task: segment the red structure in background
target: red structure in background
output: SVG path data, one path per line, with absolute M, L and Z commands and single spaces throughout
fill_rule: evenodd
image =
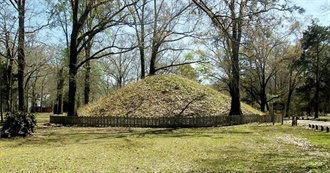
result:
M 46 113 L 51 112 L 52 112 L 52 107 L 35 107 L 35 112 L 48 112 Z

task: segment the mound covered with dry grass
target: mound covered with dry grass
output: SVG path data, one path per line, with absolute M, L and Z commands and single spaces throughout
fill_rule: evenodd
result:
M 214 116 L 224 114 L 228 114 L 230 109 L 230 104 L 231 98 L 215 90 L 190 80 L 178 76 L 160 75 L 156 75 L 154 76 L 148 77 L 136 83 L 126 86 L 99 100 L 79 109 L 78 112 L 79 116 L 120 116 L 145 117 L 194 116 Z M 262 113 L 243 103 L 242 102 L 242 108 L 243 114 L 260 114 Z

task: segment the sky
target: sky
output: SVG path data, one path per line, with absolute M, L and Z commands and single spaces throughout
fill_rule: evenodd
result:
M 300 20 L 298 21 L 303 21 L 303 28 L 305 28 L 309 25 L 311 24 L 311 20 L 317 18 L 319 19 L 319 23 L 318 24 L 325 26 L 330 26 L 330 0 L 289 0 L 293 3 L 305 9 L 305 13 L 303 15 L 299 15 L 298 17 Z M 54 36 L 50 38 L 45 36 L 44 37 L 45 39 L 46 37 L 48 41 L 51 40 L 55 42 L 56 42 L 60 41 L 57 39 L 53 39 L 51 38 L 55 38 L 58 36 Z M 327 3 L 328 7 L 328 11 L 322 10 Z M 50 31 L 50 33 L 45 34 L 48 35 L 53 33 L 53 34 L 57 35 L 59 34 L 55 34 L 54 31 Z M 61 32 L 63 31 L 58 31 Z
M 310 18 L 318 18 L 319 20 L 319 24 L 325 26 L 330 26 L 330 0 L 292 0 L 292 2 L 301 7 L 305 9 L 305 13 L 304 16 L 307 16 L 306 20 L 310 20 Z M 327 9 L 329 10 L 324 10 L 324 7 L 327 3 L 328 8 Z

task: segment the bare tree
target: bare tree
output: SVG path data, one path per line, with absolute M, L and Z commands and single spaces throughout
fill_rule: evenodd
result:
M 18 81 L 18 111 L 26 111 L 24 89 L 26 61 L 25 49 L 26 39 L 26 34 L 37 34 L 35 33 L 48 25 L 48 23 L 44 24 L 37 21 L 31 20 L 37 15 L 41 13 L 37 10 L 33 8 L 29 9 L 26 9 L 26 6 L 34 5 L 35 1 L 34 2 L 22 0 L 11 0 L 7 1 L 0 1 L 1 5 L 5 10 L 1 14 L 5 21 L 3 28 L 5 39 L 4 43 L 6 48 L 6 53 L 1 55 L 5 55 L 9 62 L 8 67 L 7 88 L 9 89 L 8 107 L 10 112 L 12 108 L 11 92 L 11 88 L 13 79 L 13 65 L 14 59 L 17 55 L 17 68 L 18 72 L 14 75 L 16 76 Z M 6 17 L 6 12 L 12 13 Z M 26 21 L 29 23 L 26 26 Z M 28 28 L 29 30 L 25 29 Z
M 199 20 L 200 19 L 196 16 L 189 15 L 192 10 L 192 3 L 185 1 L 167 1 L 163 0 L 159 1 L 154 0 L 150 1 L 143 0 L 133 6 L 130 11 L 132 12 L 133 27 L 137 38 L 140 58 L 140 68 L 141 78 L 144 78 L 147 70 L 149 70 L 149 75 L 153 75 L 160 71 L 163 71 L 173 67 L 199 62 L 201 61 L 186 61 L 186 59 L 182 59 L 182 52 L 188 48 L 178 44 L 178 42 L 187 42 L 186 38 L 194 37 L 194 33 Z M 194 16 L 196 20 L 192 20 Z M 148 65 L 149 69 L 146 69 Z
M 244 77 L 242 85 L 251 96 L 254 97 L 257 102 L 260 106 L 260 111 L 264 112 L 269 109 L 267 91 L 267 87 L 272 77 L 278 72 L 280 64 L 283 60 L 284 52 L 280 50 L 280 46 L 285 43 L 285 39 L 279 36 L 275 33 L 276 27 L 268 25 L 269 26 L 251 26 L 251 31 L 247 33 L 249 33 L 249 37 L 245 43 L 243 51 L 244 51 L 244 59 L 242 58 L 248 65 L 242 68 L 245 73 L 243 75 Z
M 70 11 L 69 2 L 60 0 L 57 4 L 52 4 L 51 18 L 52 17 L 53 18 L 55 26 L 60 26 L 65 38 L 65 45 L 62 51 L 61 55 L 63 56 L 60 61 L 63 62 L 69 57 L 70 41 L 70 29 L 69 31 L 70 25 L 70 15 L 71 17 Z M 57 114 L 62 114 L 63 112 L 63 95 L 65 78 L 64 77 L 64 71 L 65 67 L 64 66 L 62 62 L 58 68 L 56 77 L 57 81 L 56 100 L 56 101 L 54 113 Z
M 171 43 L 172 45 L 177 41 L 185 39 L 183 38 L 191 37 L 195 30 L 195 23 L 189 23 L 193 26 L 187 30 L 185 30 L 179 25 L 184 25 L 181 21 L 185 21 L 189 20 L 189 9 L 192 5 L 191 3 L 175 2 L 171 1 L 172 4 L 168 4 L 168 1 L 158 1 L 154 0 L 152 5 L 153 9 L 153 16 L 152 35 L 150 43 L 151 51 L 149 67 L 149 75 L 154 75 L 157 71 L 172 67 L 188 64 L 200 62 L 202 61 L 189 62 L 179 63 L 173 62 L 169 64 L 165 64 L 159 67 L 156 62 L 159 61 L 161 54 L 165 54 L 166 51 L 178 51 L 182 52 L 185 48 L 167 46 Z M 197 23 L 199 21 L 194 21 Z
M 207 15 L 211 20 L 213 24 L 218 30 L 220 34 L 224 39 L 229 51 L 225 53 L 227 53 L 230 58 L 229 91 L 232 99 L 231 104 L 230 115 L 242 115 L 240 100 L 240 68 L 239 64 L 240 58 L 240 48 L 242 43 L 242 39 L 246 30 L 250 24 L 255 24 L 259 25 L 259 14 L 265 13 L 276 10 L 280 10 L 281 11 L 297 9 L 297 7 L 288 7 L 287 4 L 281 4 L 276 1 L 256 1 L 234 0 L 225 0 L 218 3 L 214 1 L 193 0 L 196 6 L 200 9 L 207 14 Z
M 78 69 L 82 66 L 87 62 L 93 59 L 98 59 L 115 53 L 113 49 L 118 49 L 119 47 L 112 45 L 107 46 L 91 54 L 90 57 L 86 58 L 82 61 L 78 61 L 78 57 L 85 47 L 96 35 L 105 30 L 111 27 L 118 25 L 123 21 L 126 16 L 123 12 L 129 6 L 133 5 L 136 2 L 130 3 L 123 3 L 119 1 L 109 1 L 105 0 L 101 1 L 93 1 L 73 0 L 70 1 L 72 16 L 72 29 L 70 37 L 70 48 L 69 71 L 69 105 L 68 116 L 77 116 L 76 100 L 77 82 L 77 75 Z M 99 15 L 93 23 L 93 27 L 89 30 L 82 32 L 85 27 L 87 19 L 91 14 L 95 15 Z M 124 50 L 127 51 L 131 50 L 131 48 Z M 91 12 L 95 11 L 95 13 Z
M 114 55 L 104 59 L 101 65 L 103 67 L 106 72 L 106 78 L 110 78 L 113 82 L 112 86 L 115 88 L 119 88 L 124 86 L 128 84 L 130 82 L 135 80 L 134 75 L 132 75 L 133 67 L 133 63 L 135 63 L 133 58 L 127 58 L 127 54 L 121 54 L 117 55 Z
M 140 56 L 140 77 L 141 79 L 145 78 L 146 74 L 146 69 L 145 71 L 146 65 L 146 59 L 145 54 L 146 44 L 145 40 L 148 34 L 146 34 L 145 27 L 147 25 L 148 25 L 146 17 L 147 9 L 147 0 L 143 0 L 139 2 L 143 3 L 142 4 L 138 3 L 134 4 L 133 8 L 130 10 L 133 11 L 132 17 L 134 22 L 134 27 L 138 43 L 138 47 Z
M 25 46 L 26 44 L 26 67 L 24 79 L 24 86 L 26 102 L 26 106 L 25 106 L 27 109 L 30 102 L 33 109 L 36 104 L 36 100 L 40 97 L 39 92 L 37 92 L 37 90 L 39 83 L 40 79 L 43 78 L 48 75 L 47 73 L 47 69 L 49 68 L 48 64 L 52 56 L 52 55 L 47 51 L 52 49 L 48 46 L 38 42 L 35 38 L 31 36 L 27 36 Z
M 300 51 L 302 51 L 299 46 L 300 46 L 298 43 L 297 45 L 288 47 L 288 52 L 285 56 L 286 64 L 285 62 L 285 67 L 281 68 L 286 72 L 283 77 L 286 78 L 288 87 L 287 88 L 286 106 L 285 115 L 287 117 L 291 116 L 290 115 L 291 107 L 291 103 L 293 96 L 294 92 L 298 85 L 302 82 L 301 75 L 303 71 L 303 68 L 296 66 L 294 62 L 298 60 L 302 52 Z
M 7 90 L 6 99 L 6 108 L 8 112 L 12 112 L 12 96 L 13 74 L 13 70 L 14 62 L 17 52 L 17 46 L 16 42 L 17 38 L 16 30 L 16 24 L 17 20 L 15 16 L 13 16 L 13 13 L 10 8 L 5 8 L 9 5 L 7 4 L 2 4 L 0 8 L 1 13 L 0 11 L 1 19 L 4 19 L 3 20 L 0 25 L 1 25 L 1 31 L 3 37 L 0 37 L 1 42 L 4 46 L 4 51 L 0 50 L 0 54 L 1 56 L 6 58 L 7 59 L 6 72 L 7 76 L 6 77 L 6 92 Z
M 16 1 L 10 0 L 10 2 L 14 8 L 15 8 L 18 13 L 18 43 L 17 50 L 18 72 L 17 76 L 18 80 L 18 110 L 21 111 L 26 111 L 25 105 L 24 86 L 24 80 L 25 60 L 25 54 L 24 50 L 25 38 L 25 4 L 25 0 L 18 0 Z

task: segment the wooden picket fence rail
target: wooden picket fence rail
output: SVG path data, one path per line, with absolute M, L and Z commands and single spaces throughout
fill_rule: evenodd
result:
M 76 117 L 51 115 L 50 118 L 50 123 L 68 125 L 72 125 L 88 127 L 158 127 L 162 128 L 171 127 L 207 127 L 218 126 L 235 125 L 251 123 L 256 122 L 263 123 L 267 123 L 272 122 L 271 115 L 262 115 L 264 116 L 256 115 L 230 116 L 228 115 L 215 116 L 195 117 L 134 117 L 102 116 L 81 116 Z M 275 116 L 275 122 L 280 122 L 279 118 Z

